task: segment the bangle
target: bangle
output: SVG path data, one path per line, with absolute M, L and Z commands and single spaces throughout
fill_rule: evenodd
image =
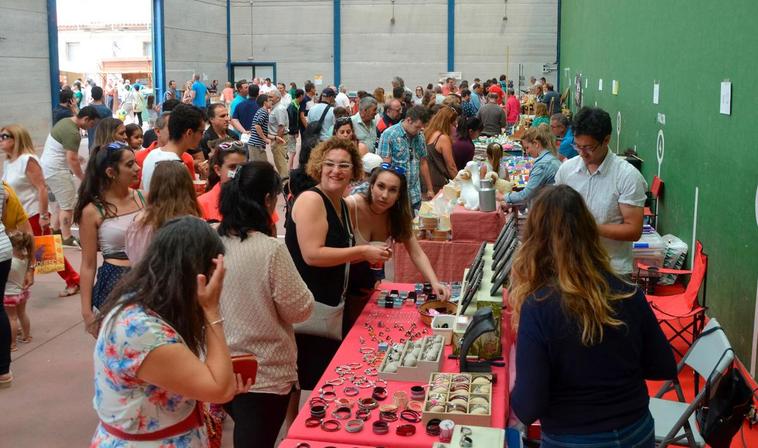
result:
M 345 426 L 345 430 L 350 433 L 354 433 L 362 431 L 362 430 L 364 426 L 364 421 L 360 419 L 355 419 L 347 422 L 346 422 Z
M 222 317 L 219 319 L 209 323 L 209 326 L 213 326 L 214 325 L 223 323 L 225 319 Z
M 396 435 L 408 437 L 409 436 L 413 436 L 416 432 L 416 428 L 414 425 L 410 424 L 405 424 L 398 426 L 396 429 Z
M 372 425 L 373 432 L 378 435 L 388 434 L 389 430 L 389 426 L 387 422 L 381 421 L 375 421 Z
M 323 420 L 320 426 L 323 431 L 330 432 L 334 432 L 338 431 L 341 427 L 341 423 L 336 420 Z

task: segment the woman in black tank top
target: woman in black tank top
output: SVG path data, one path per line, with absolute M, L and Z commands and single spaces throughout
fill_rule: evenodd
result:
M 362 170 L 361 161 L 356 145 L 351 141 L 334 137 L 314 147 L 306 168 L 307 174 L 319 182 L 315 187 L 300 194 L 287 218 L 285 241 L 298 271 L 317 302 L 330 307 L 339 306 L 342 301 L 347 279 L 346 267 L 349 262 L 366 260 L 373 263 L 386 260 L 392 255 L 388 247 L 364 246 L 353 246 L 353 237 L 348 210 L 342 198 L 351 181 L 359 176 Z M 325 337 L 296 333 L 298 347 L 298 371 L 301 388 L 312 390 L 339 346 L 339 341 Z

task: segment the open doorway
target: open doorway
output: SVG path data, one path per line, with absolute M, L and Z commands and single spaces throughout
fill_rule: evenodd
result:
M 126 123 L 148 124 L 150 107 L 155 104 L 153 70 L 153 31 L 152 14 L 153 0 L 131 0 L 127 6 L 120 0 L 56 0 L 57 9 L 59 83 L 61 88 L 67 86 L 73 90 L 76 106 L 80 108 L 92 103 L 92 86 L 100 86 L 104 92 L 103 102 L 118 117 Z

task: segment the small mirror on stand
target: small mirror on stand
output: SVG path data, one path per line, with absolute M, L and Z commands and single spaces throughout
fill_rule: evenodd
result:
M 477 361 L 469 362 L 467 358 L 469 351 L 474 343 L 480 338 L 487 333 L 496 332 L 496 321 L 491 308 L 487 307 L 476 310 L 461 340 L 460 347 L 460 355 L 459 360 L 461 372 L 491 372 L 492 366 L 488 361 Z

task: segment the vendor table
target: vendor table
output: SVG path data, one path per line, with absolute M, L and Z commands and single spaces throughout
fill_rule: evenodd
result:
M 278 446 L 278 448 L 296 448 L 306 446 L 300 444 L 306 444 L 311 448 L 374 448 L 367 446 L 363 445 L 347 444 L 336 444 L 332 442 L 327 442 L 295 439 L 283 439 Z
M 454 282 L 462 280 L 464 271 L 476 255 L 481 243 L 473 241 L 441 241 L 419 240 L 419 245 L 427 256 L 439 280 L 445 282 Z M 413 263 L 403 243 L 395 243 L 393 251 L 394 273 L 394 281 L 400 283 L 416 283 L 425 282 L 421 274 Z
M 363 365 L 355 372 L 362 375 L 366 366 L 359 351 L 362 346 L 376 348 L 376 342 L 371 341 L 367 329 L 364 324 L 369 323 L 379 332 L 383 328 L 385 334 L 392 334 L 396 341 L 405 336 L 401 331 L 392 327 L 396 322 L 407 327 L 414 322 L 420 328 L 428 328 L 421 321 L 415 306 L 404 306 L 398 309 L 380 308 L 376 303 L 376 292 L 344 340 L 318 384 L 321 388 L 327 381 L 337 378 L 336 367 L 352 363 L 359 363 Z M 288 440 L 309 440 L 345 444 L 405 448 L 431 447 L 439 438 L 426 435 L 424 423 L 416 423 L 416 433 L 412 436 L 397 436 L 395 431 L 398 426 L 407 422 L 400 420 L 389 423 L 389 434 L 377 435 L 372 430 L 371 424 L 378 419 L 378 409 L 372 410 L 370 418 L 361 432 L 349 433 L 343 428 L 334 432 L 326 432 L 318 427 L 306 428 L 305 421 L 311 414 L 307 403 L 301 410 L 291 426 L 287 436 Z M 508 410 L 508 395 L 509 373 L 506 367 L 493 367 L 492 371 L 496 378 L 492 391 L 492 427 L 506 428 Z M 379 403 L 391 403 L 393 392 L 404 391 L 410 395 L 410 386 L 424 383 L 389 381 L 386 387 L 388 399 Z M 503 320 L 503 356 L 505 360 L 510 360 L 510 329 L 508 319 Z M 442 372 L 458 372 L 458 362 L 447 358 L 452 352 L 452 346 L 445 346 Z M 413 290 L 413 284 L 382 283 L 381 289 Z M 372 388 L 360 389 L 360 395 L 347 398 L 356 399 L 371 397 Z M 338 398 L 346 397 L 342 392 L 344 386 L 339 386 L 335 388 Z M 306 403 L 319 396 L 319 390 L 314 390 Z M 330 418 L 335 404 L 330 404 L 326 418 Z M 378 321 L 383 321 L 384 327 L 378 328 Z M 297 445 L 279 445 L 288 448 Z M 360 337 L 365 340 L 364 346 L 360 342 Z M 340 421 L 344 426 L 345 421 Z
M 476 254 L 482 241 L 494 242 L 505 222 L 505 215 L 499 207 L 497 211 L 492 212 L 470 211 L 459 205 L 455 207 L 450 216 L 452 235 L 452 241 L 419 240 L 419 244 L 429 259 L 439 280 L 446 282 L 462 281 L 464 271 Z M 411 260 L 403 244 L 395 244 L 393 253 L 394 267 L 394 281 L 400 283 L 417 283 L 425 281 Z

